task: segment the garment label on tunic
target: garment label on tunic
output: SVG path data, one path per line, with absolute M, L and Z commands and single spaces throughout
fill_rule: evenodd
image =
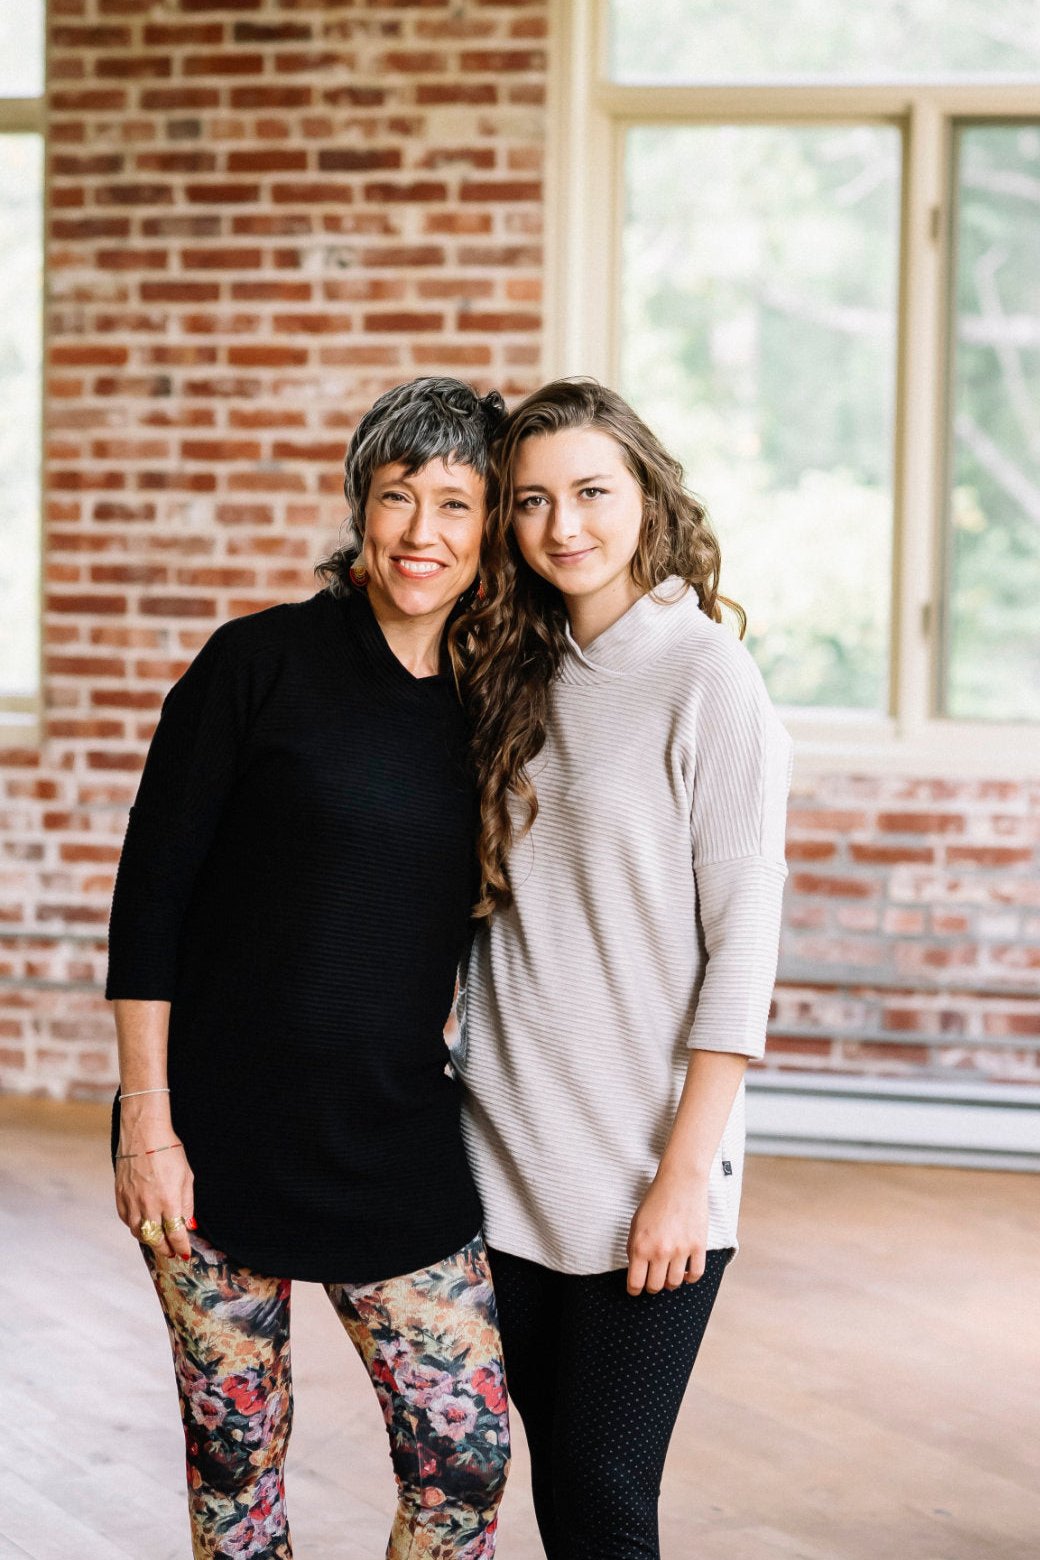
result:
M 732 1165 L 729 1160 L 723 1159 L 722 1162 L 722 1169 L 724 1176 L 731 1176 L 733 1173 Z

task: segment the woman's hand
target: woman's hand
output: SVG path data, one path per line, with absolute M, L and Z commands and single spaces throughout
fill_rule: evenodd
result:
M 708 1217 L 708 1182 L 706 1177 L 675 1174 L 662 1165 L 633 1217 L 627 1245 L 629 1261 L 627 1283 L 628 1294 L 657 1293 L 663 1288 L 676 1290 L 684 1282 L 696 1282 L 705 1270 Z
M 115 1198 L 118 1215 L 139 1241 L 142 1224 L 152 1221 L 164 1231 L 162 1240 L 145 1242 L 160 1256 L 190 1257 L 189 1229 L 194 1223 L 193 1176 L 184 1151 L 177 1143 L 165 1098 L 161 1104 L 128 1099 L 122 1106 L 118 1154 L 133 1157 L 117 1158 L 115 1169 Z
M 682 1282 L 696 1282 L 705 1270 L 708 1223 L 708 1189 L 711 1167 L 748 1062 L 742 1054 L 691 1049 L 685 1080 L 672 1129 L 654 1179 L 633 1218 L 628 1241 L 628 1291 L 632 1294 L 678 1288 Z

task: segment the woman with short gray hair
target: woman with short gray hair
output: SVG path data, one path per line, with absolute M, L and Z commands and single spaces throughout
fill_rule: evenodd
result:
M 443 1032 L 475 892 L 476 801 L 466 754 L 466 725 L 444 655 L 445 628 L 476 587 L 491 435 L 504 407 L 452 379 L 420 379 L 384 394 L 358 424 L 345 463 L 353 543 L 318 568 L 326 587 L 308 601 L 259 612 L 218 629 L 167 697 L 149 753 L 122 853 L 112 911 L 108 995 L 115 1003 L 121 1082 L 113 1122 L 117 1210 L 143 1248 L 169 1329 L 186 1438 L 193 1555 L 290 1557 L 283 1474 L 292 1410 L 289 1344 L 290 1280 L 321 1281 L 371 1377 L 387 1426 L 400 1498 L 387 1556 L 490 1557 L 508 1458 L 508 1429 L 494 1300 L 480 1231 L 481 1211 L 460 1139 L 458 1087 L 447 1072 Z

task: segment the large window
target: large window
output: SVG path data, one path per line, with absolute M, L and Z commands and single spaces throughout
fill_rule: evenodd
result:
M 1020 768 L 1040 757 L 1040 7 L 1027 0 L 887 0 L 862 8 L 805 0 L 576 0 L 556 7 L 561 66 L 556 85 L 555 277 L 550 372 L 593 372 L 617 384 L 683 461 L 690 484 L 708 503 L 724 546 L 723 588 L 748 610 L 750 647 L 799 736 L 828 760 L 851 747 L 865 763 Z
M 785 703 L 883 711 L 887 706 L 892 522 L 892 408 L 895 384 L 900 156 L 898 131 L 882 126 L 699 125 L 631 128 L 625 134 L 619 378 L 622 389 L 679 456 L 726 538 L 725 592 L 751 605 L 748 638 L 775 698 Z
M 967 123 L 956 126 L 953 163 L 954 215 L 954 266 L 949 484 L 945 707 L 953 717 L 1040 721 L 1040 122 L 1012 124 Z
M 36 710 L 39 677 L 40 459 L 42 303 L 44 175 L 43 170 L 43 0 L 5 0 L 0 9 L 0 405 L 4 406 L 0 429 L 0 736 L 22 733 Z
M 650 9 L 643 0 L 610 0 L 607 19 L 611 76 L 617 81 L 669 83 L 795 81 L 928 81 L 960 79 L 1035 77 L 1040 69 L 1040 14 L 1034 0 L 870 0 L 870 4 L 844 5 L 821 0 L 656 0 Z

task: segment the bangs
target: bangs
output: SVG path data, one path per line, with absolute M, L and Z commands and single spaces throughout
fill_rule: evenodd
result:
M 486 478 L 489 468 L 488 441 L 484 427 L 474 427 L 473 418 L 447 417 L 441 408 L 418 408 L 414 407 L 402 408 L 398 417 L 376 426 L 355 452 L 359 461 L 370 474 L 381 466 L 402 464 L 408 477 L 420 471 L 433 460 L 467 465 Z

